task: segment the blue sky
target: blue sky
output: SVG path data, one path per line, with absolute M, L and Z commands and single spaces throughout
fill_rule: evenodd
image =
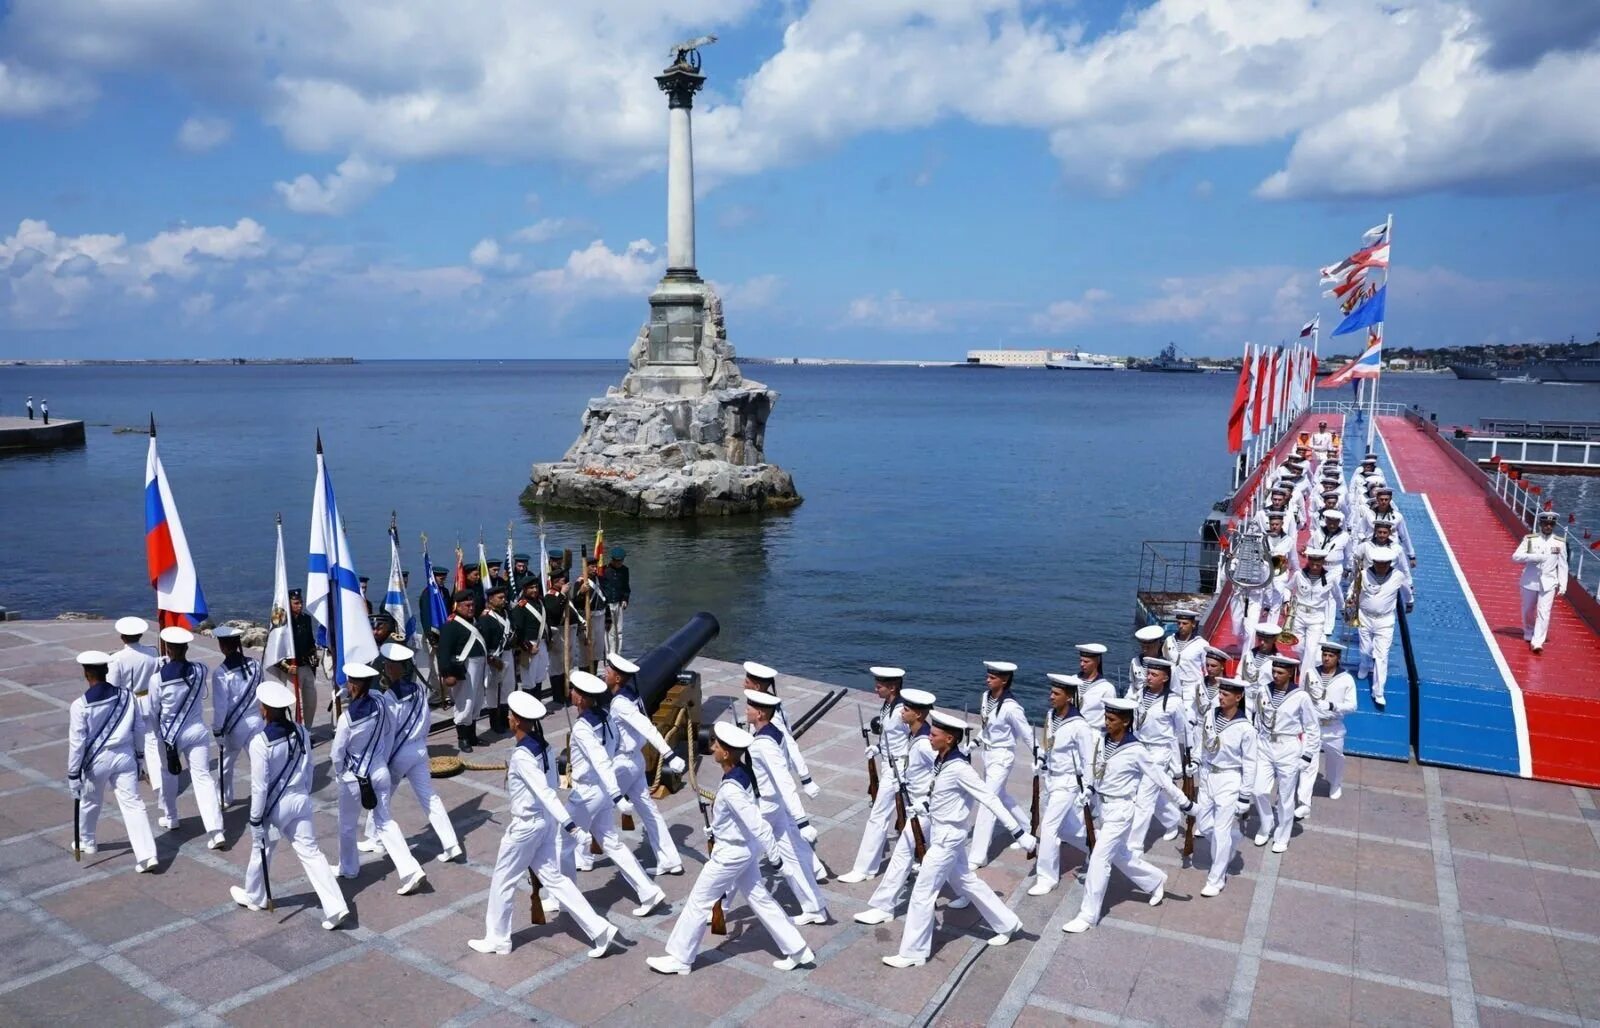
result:
M 723 289 L 733 343 L 746 355 L 959 358 L 969 347 L 1045 345 L 1140 355 L 1172 341 L 1191 354 L 1220 354 L 1292 335 L 1313 312 L 1335 321 L 1315 271 L 1356 248 L 1362 229 L 1396 215 L 1388 341 L 1421 345 L 1590 337 L 1600 326 L 1591 247 L 1600 221 L 1600 142 L 1585 98 L 1600 90 L 1600 4 L 1562 0 L 1527 7 L 1508 0 L 1170 0 L 1141 4 L 1007 0 L 683 0 L 667 12 L 644 0 L 568 5 L 511 0 L 270 6 L 225 0 L 9 0 L 0 14 L 0 357 L 266 355 L 622 357 L 662 268 L 666 110 L 651 80 L 672 40 L 712 30 L 723 38 L 703 53 L 710 82 L 696 109 L 700 271 Z

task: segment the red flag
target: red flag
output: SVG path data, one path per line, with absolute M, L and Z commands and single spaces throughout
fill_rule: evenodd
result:
M 1543 504 L 1542 509 L 1547 512 L 1553 510 L 1553 501 L 1546 500 Z
M 1260 347 L 1255 357 L 1253 371 L 1254 395 L 1252 403 L 1252 434 L 1261 434 L 1267 423 L 1267 388 L 1268 354 L 1265 347 Z
M 1271 353 L 1268 365 L 1268 392 L 1267 396 L 1268 416 L 1269 423 L 1277 418 L 1279 411 L 1279 385 L 1278 380 L 1280 372 L 1280 350 L 1274 349 Z
M 1241 365 L 1239 376 L 1228 419 L 1228 453 L 1237 453 L 1242 450 L 1246 434 L 1246 422 L 1250 389 L 1250 365 L 1249 344 L 1246 344 L 1245 358 Z
M 1542 487 L 1537 485 L 1529 485 L 1526 489 L 1535 494 L 1542 494 Z M 1549 509 L 1547 505 L 1546 509 Z
M 465 570 L 463 560 L 463 552 L 458 544 L 455 551 L 457 559 L 454 574 L 452 580 L 453 583 L 452 590 L 461 590 L 466 588 Z

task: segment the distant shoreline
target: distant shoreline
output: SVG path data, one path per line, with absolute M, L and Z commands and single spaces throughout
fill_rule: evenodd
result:
M 358 361 L 352 357 L 260 358 L 163 358 L 141 359 L 32 359 L 22 358 L 0 359 L 0 366 L 52 367 L 99 366 L 141 366 L 164 365 L 190 366 L 239 365 L 354 365 Z

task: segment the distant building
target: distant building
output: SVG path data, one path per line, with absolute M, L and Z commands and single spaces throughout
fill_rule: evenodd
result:
M 969 350 L 967 357 L 967 364 L 976 364 L 1011 367 L 1044 367 L 1052 355 L 1052 351 L 1045 349 L 986 349 L 982 350 Z

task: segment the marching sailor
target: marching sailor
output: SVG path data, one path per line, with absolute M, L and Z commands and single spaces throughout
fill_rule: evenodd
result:
M 1332 433 L 1329 429 L 1327 420 L 1319 421 L 1317 431 L 1311 434 L 1309 441 L 1309 445 L 1319 464 L 1326 463 L 1328 457 L 1334 446 Z
M 1272 662 L 1278 655 L 1277 641 L 1282 632 L 1282 627 L 1274 622 L 1266 621 L 1256 625 L 1254 644 L 1241 658 L 1237 676 L 1252 684 L 1252 694 L 1258 694 L 1268 687 L 1272 679 Z
M 688 765 L 672 748 L 644 712 L 634 678 L 640 669 L 638 665 L 616 653 L 609 653 L 606 659 L 606 683 L 611 693 L 608 709 L 611 726 L 619 743 L 612 765 L 620 789 L 639 816 L 656 862 L 647 872 L 653 876 L 683 874 L 683 864 L 665 819 L 647 788 L 643 749 L 647 743 L 657 752 L 659 760 L 674 774 L 683 774 Z
M 1360 620 L 1358 635 L 1361 657 L 1357 678 L 1370 678 L 1374 703 L 1381 711 L 1385 705 L 1384 690 L 1388 676 L 1388 661 L 1394 633 L 1397 607 L 1403 599 L 1408 613 L 1413 609 L 1414 599 L 1408 573 L 1394 568 L 1398 552 L 1393 546 L 1374 545 L 1365 548 L 1365 556 L 1370 564 L 1359 577 L 1359 590 L 1353 590 Z
M 746 895 L 752 910 L 784 955 L 772 965 L 784 972 L 815 963 L 815 954 L 764 885 L 761 873 L 761 855 L 774 847 L 775 838 L 758 808 L 759 786 L 749 753 L 754 737 L 731 723 L 718 721 L 713 728 L 711 754 L 722 771 L 722 778 L 711 804 L 710 824 L 705 830 L 710 854 L 686 901 L 665 948 L 665 955 L 647 958 L 649 969 L 664 974 L 688 975 L 700 949 L 712 908 L 727 893 Z
M 1219 677 L 1216 706 L 1207 711 L 1200 727 L 1201 747 L 1199 788 L 1195 829 L 1210 838 L 1212 859 L 1201 895 L 1208 898 L 1218 895 L 1226 885 L 1227 869 L 1243 838 L 1239 820 L 1249 815 L 1252 805 L 1251 795 L 1257 776 L 1258 732 L 1247 716 L 1244 702 L 1247 684 L 1242 678 Z
M 1232 658 L 1226 651 L 1214 646 L 1207 646 L 1204 661 L 1204 677 L 1193 699 L 1196 723 L 1202 720 L 1209 711 L 1217 705 L 1218 680 L 1226 675 L 1228 663 Z
M 1287 850 L 1294 822 L 1293 811 L 1297 797 L 1298 775 L 1312 771 L 1315 757 L 1321 746 L 1320 723 L 1309 695 L 1296 686 L 1301 664 L 1297 658 L 1279 655 L 1273 659 L 1271 685 L 1258 698 L 1256 719 L 1259 736 L 1257 768 L 1254 793 L 1259 823 L 1254 845 L 1262 846 L 1272 839 L 1272 852 L 1281 853 Z
M 1342 581 L 1348 567 L 1352 542 L 1351 534 L 1343 528 L 1344 514 L 1335 508 L 1320 512 L 1321 525 L 1311 533 L 1310 545 L 1314 548 L 1324 551 L 1326 555 L 1324 565 L 1334 579 L 1337 587 Z
M 550 666 L 548 650 L 544 643 L 547 625 L 545 607 L 540 594 L 541 584 L 537 576 L 523 579 L 519 588 L 520 596 L 511 613 L 515 657 L 521 670 L 522 688 L 537 695 L 540 691 L 540 686 L 549 680 Z
M 1364 529 L 1359 532 L 1363 535 L 1370 535 L 1372 526 L 1385 522 L 1391 524 L 1391 535 L 1399 544 L 1408 561 L 1411 568 L 1416 568 L 1417 561 L 1404 514 L 1393 506 L 1393 489 L 1385 484 L 1374 489 L 1373 505 L 1364 512 Z
M 785 745 L 785 737 L 774 721 L 780 707 L 776 696 L 763 691 L 744 689 L 748 720 L 754 739 L 749 751 L 756 780 L 758 806 L 775 839 L 769 855 L 780 861 L 782 873 L 801 908 L 801 913 L 793 919 L 796 925 L 825 924 L 829 916 L 814 870 L 817 860 L 811 845 L 817 838 L 817 831 L 810 823 L 798 795 Z
M 1145 672 L 1144 658 L 1162 656 L 1165 648 L 1166 631 L 1162 624 L 1156 623 L 1139 627 L 1134 633 L 1137 650 L 1136 654 L 1131 658 L 1128 676 L 1130 694 L 1142 688 Z
M 1051 673 L 1047 676 L 1052 684 L 1049 696 L 1050 709 L 1046 716 L 1046 744 L 1037 761 L 1044 798 L 1039 827 L 1039 846 L 1035 869 L 1036 882 L 1028 890 L 1029 896 L 1047 895 L 1060 879 L 1061 843 L 1068 842 L 1088 855 L 1084 817 L 1085 791 L 1097 732 L 1079 712 L 1075 701 L 1081 679 L 1073 675 Z
M 565 908 L 592 943 L 587 955 L 594 959 L 607 955 L 619 931 L 595 910 L 562 866 L 555 839 L 558 829 L 571 835 L 578 827 L 548 781 L 554 761 L 538 722 L 547 713 L 543 704 L 529 692 L 515 691 L 508 696 L 509 725 L 516 739 L 507 762 L 507 787 L 510 802 L 509 821 L 499 849 L 490 886 L 483 938 L 469 940 L 468 945 L 479 953 L 506 955 L 511 951 L 513 904 L 517 883 L 525 871 L 536 876 L 541 887 L 549 892 L 554 902 L 546 905 L 547 912 Z
M 906 722 L 900 715 L 900 696 L 905 671 L 896 667 L 871 667 L 870 672 L 881 705 L 870 726 L 877 738 L 866 745 L 866 758 L 876 763 L 892 762 L 893 768 L 880 775 L 878 792 L 870 811 L 852 868 L 837 879 L 842 883 L 854 884 L 877 875 L 882 865 L 884 845 L 896 815 L 898 790 L 891 784 L 899 780 L 910 745 L 910 737 Z
M 378 682 L 386 688 L 379 694 L 388 706 L 389 723 L 394 727 L 386 761 L 391 786 L 390 813 L 400 783 L 408 782 L 442 847 L 439 860 L 450 861 L 461 857 L 463 852 L 443 802 L 432 787 L 427 744 L 429 728 L 429 710 L 427 694 L 410 675 L 414 651 L 400 643 L 387 642 L 379 650 L 384 672 Z M 369 811 L 366 837 L 357 847 L 362 852 L 376 852 L 383 847 L 377 832 L 376 811 Z
M 1079 662 L 1078 677 L 1081 681 L 1077 698 L 1079 709 L 1090 726 L 1097 730 L 1104 727 L 1104 701 L 1117 694 L 1115 686 L 1102 675 L 1102 666 L 1107 647 L 1099 643 L 1076 644 Z
M 160 734 L 155 730 L 158 722 L 158 711 L 152 685 L 163 662 L 153 649 L 142 644 L 141 639 L 149 626 L 143 619 L 130 616 L 119 619 L 113 627 L 124 645 L 112 655 L 106 682 L 116 687 L 128 690 L 134 699 L 144 728 L 143 733 L 142 769 L 147 780 L 151 782 L 157 808 L 163 809 L 161 787 L 164 778 L 156 770 L 163 766 Z
M 1188 712 L 1191 705 L 1174 695 L 1170 687 L 1171 663 L 1162 657 L 1146 657 L 1144 661 L 1145 677 L 1141 687 L 1128 693 L 1136 703 L 1134 730 L 1158 763 L 1165 767 L 1169 778 L 1175 781 L 1185 777 L 1193 778 L 1192 755 L 1195 748 L 1193 737 L 1194 722 Z M 1145 850 L 1145 840 L 1152 817 L 1158 817 L 1164 828 L 1163 841 L 1176 839 L 1184 821 L 1170 797 L 1162 793 L 1154 779 L 1145 779 L 1137 799 L 1138 812 L 1129 840 L 1129 848 L 1139 853 Z
M 179 792 L 180 756 L 185 760 L 202 822 L 208 837 L 208 848 L 218 849 L 226 845 L 216 783 L 210 768 L 210 736 L 203 719 L 205 693 L 208 687 L 208 668 L 203 663 L 188 661 L 187 650 L 194 637 L 189 630 L 176 626 L 161 629 L 159 638 L 166 646 L 167 658 L 153 684 L 157 694 L 158 728 L 165 750 L 160 795 L 165 809 L 158 822 L 163 829 L 175 829 L 179 821 L 177 802 Z
M 1368 452 L 1363 457 L 1357 470 L 1352 479 L 1352 485 L 1357 497 L 1366 497 L 1368 493 L 1369 482 L 1382 482 L 1384 477 L 1383 472 L 1378 468 L 1376 452 Z
M 1327 551 L 1309 546 L 1302 553 L 1306 562 L 1290 578 L 1290 601 L 1293 605 L 1293 624 L 1286 626 L 1300 637 L 1303 653 L 1312 654 L 1317 652 L 1321 641 L 1334 623 L 1338 604 L 1338 579 L 1326 570 Z
M 481 706 L 488 714 L 490 730 L 502 734 L 509 734 L 507 698 L 514 688 L 515 678 L 513 640 L 508 604 L 508 587 L 503 583 L 496 583 L 487 589 L 487 607 L 476 623 L 486 649 L 484 693 Z M 475 733 L 476 716 L 473 723 Z
M 339 791 L 339 877 L 353 879 L 359 875 L 360 862 L 357 836 L 362 808 L 372 811 L 375 835 L 402 878 L 397 894 L 410 895 L 420 887 L 427 875 L 414 858 L 403 834 L 391 817 L 392 782 L 387 762 L 394 747 L 394 716 L 387 703 L 370 690 L 377 676 L 369 665 L 349 661 L 343 667 L 351 700 L 338 717 L 330 760 Z
M 218 739 L 221 805 L 224 809 L 234 802 L 234 783 L 238 754 L 249 749 L 249 741 L 262 727 L 256 693 L 262 679 L 262 669 L 259 662 L 242 654 L 242 632 L 224 624 L 212 630 L 224 658 L 212 674 L 212 733 Z
M 973 742 L 984 751 L 984 783 L 1010 813 L 1014 820 L 1025 821 L 1026 812 L 1006 790 L 1018 746 L 1028 746 L 1030 760 L 1036 747 L 1032 728 L 1019 701 L 1011 694 L 1016 664 L 1002 661 L 986 661 L 985 692 L 981 702 L 981 723 Z M 975 871 L 988 862 L 995 817 L 989 804 L 976 813 L 968 855 L 968 869 Z
M 773 706 L 772 720 L 783 739 L 783 748 L 789 760 L 791 773 L 799 780 L 801 789 L 808 798 L 815 798 L 821 790 L 813 781 L 807 765 L 792 731 L 785 711 L 780 701 Z M 742 666 L 745 673 L 744 689 L 770 693 L 776 701 L 776 671 L 768 666 L 747 660 Z
M 1117 867 L 1142 891 L 1149 893 L 1149 906 L 1162 903 L 1167 874 L 1151 864 L 1135 849 L 1132 835 L 1144 782 L 1149 780 L 1187 815 L 1195 808 L 1170 777 L 1164 763 L 1166 754 L 1152 751 L 1136 735 L 1132 726 L 1138 703 L 1130 698 L 1113 698 L 1106 701 L 1106 728 L 1095 741 L 1090 788 L 1098 801 L 1100 820 L 1086 875 L 1084 896 L 1077 916 L 1063 926 L 1065 933 L 1078 934 L 1097 924 L 1102 915 L 1104 897 L 1112 867 Z
M 570 700 L 581 712 L 570 733 L 571 814 L 578 826 L 600 842 L 605 854 L 610 857 L 641 902 L 633 911 L 635 917 L 646 917 L 667 899 L 665 893 L 650 878 L 631 851 L 620 841 L 614 808 L 626 800 L 612 765 L 619 743 L 606 709 L 611 695 L 605 682 L 590 673 L 575 669 L 570 676 Z
M 959 746 L 969 727 L 963 719 L 936 710 L 932 715 L 931 745 L 937 756 L 926 798 L 916 798 L 909 813 L 930 823 L 927 847 L 908 907 L 905 928 L 897 954 L 882 957 L 883 964 L 900 969 L 925 964 L 932 950 L 934 906 L 941 888 L 948 884 L 959 897 L 974 905 L 995 934 L 987 942 L 992 946 L 1004 946 L 1023 927 L 1020 920 L 976 873 L 967 855 L 968 825 L 974 803 L 980 804 L 1012 833 L 1017 849 L 1032 850 L 1038 842 L 973 767 Z
M 925 844 L 930 824 L 913 813 L 911 798 L 928 795 L 937 756 L 930 741 L 930 714 L 937 701 L 933 693 L 906 687 L 899 692 L 899 719 L 905 728 L 909 742 L 903 768 L 898 782 L 899 790 L 908 799 L 906 823 L 893 844 L 888 865 L 865 910 L 856 914 L 853 920 L 868 925 L 881 924 L 893 919 L 895 908 L 916 859 L 916 838 L 919 830 Z
M 1555 595 L 1566 595 L 1569 575 L 1565 536 L 1554 533 L 1559 516 L 1554 511 L 1543 511 L 1538 516 L 1536 533 L 1526 535 L 1512 556 L 1513 561 L 1524 566 L 1521 578 L 1523 637 L 1530 645 L 1531 653 L 1540 654 L 1547 638 L 1552 607 Z
M 474 619 L 476 604 L 475 594 L 464 588 L 453 593 L 453 614 L 440 631 L 440 643 L 436 652 L 441 680 L 448 689 L 454 709 L 454 721 L 459 752 L 470 753 L 479 742 L 476 733 L 476 720 L 484 694 L 487 675 L 487 644 Z
M 1266 618 L 1268 610 L 1280 610 L 1289 597 L 1290 591 L 1289 582 L 1298 565 L 1297 534 L 1285 530 L 1283 517 L 1276 512 L 1269 512 L 1269 527 L 1266 537 L 1268 555 L 1271 561 L 1272 575 L 1268 585 L 1269 598 L 1263 602 L 1262 618 Z
M 139 874 L 152 870 L 157 862 L 156 848 L 144 802 L 138 794 L 138 780 L 146 727 L 133 692 L 110 685 L 106 679 L 113 657 L 101 651 L 83 651 L 76 656 L 88 686 L 83 695 L 74 699 L 69 708 L 68 782 L 78 816 L 79 851 L 88 855 L 97 852 L 96 832 L 105 786 L 110 783 L 118 804 Z
M 335 876 L 317 843 L 312 820 L 314 807 L 311 798 L 313 775 L 308 729 L 294 723 L 290 714 L 296 700 L 291 689 L 279 681 L 264 681 L 256 691 L 264 728 L 250 739 L 251 791 L 249 822 L 253 845 L 245 874 L 245 887 L 231 886 L 230 893 L 235 902 L 251 911 L 263 909 L 267 902 L 264 860 L 269 862 L 277 840 L 288 839 L 321 905 L 324 929 L 333 930 L 346 919 L 349 910 Z M 270 829 L 277 828 L 275 839 Z
M 1320 768 L 1329 785 L 1329 798 L 1335 800 L 1341 797 L 1346 730 L 1343 718 L 1357 708 L 1355 680 L 1339 666 L 1346 648 L 1334 640 L 1323 640 L 1317 652 L 1307 648 L 1306 653 L 1318 652 L 1318 665 L 1305 668 L 1304 685 L 1320 723 L 1320 749 L 1310 769 L 1302 774 L 1298 790 L 1297 819 L 1308 816 L 1317 773 Z
M 1186 704 L 1193 705 L 1196 701 L 1196 694 L 1206 673 L 1205 658 L 1210 643 L 1199 633 L 1199 612 L 1189 607 L 1177 607 L 1172 612 L 1176 622 L 1176 632 L 1165 638 L 1161 655 L 1173 664 L 1173 681 L 1179 694 Z

